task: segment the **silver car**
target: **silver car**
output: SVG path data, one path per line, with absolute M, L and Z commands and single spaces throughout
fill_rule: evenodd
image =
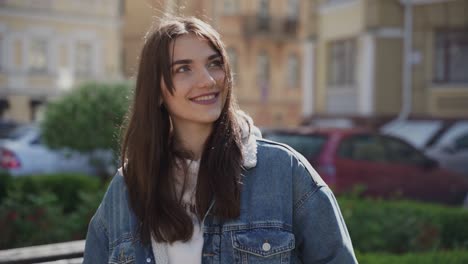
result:
M 0 171 L 5 171 L 14 176 L 59 173 L 82 173 L 91 175 L 96 174 L 95 168 L 91 165 L 89 156 L 69 149 L 52 149 L 46 146 L 41 140 L 41 135 L 39 126 L 35 125 L 27 125 L 16 128 L 6 139 L 0 140 Z
M 438 161 L 440 166 L 466 175 L 468 176 L 468 120 L 464 120 L 452 122 L 445 122 L 441 120 L 405 120 L 405 121 L 390 123 L 382 127 L 381 131 L 385 134 L 396 136 L 405 139 L 417 148 L 425 152 L 430 157 Z
M 425 150 L 426 154 L 438 161 L 442 167 L 445 167 L 463 174 L 468 175 L 468 121 L 461 121 L 455 123 L 443 131 L 433 142 L 434 143 L 428 145 Z

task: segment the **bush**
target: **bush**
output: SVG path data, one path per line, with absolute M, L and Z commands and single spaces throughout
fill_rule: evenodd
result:
M 340 198 L 340 206 L 356 250 L 363 252 L 379 252 L 377 251 L 396 253 L 454 249 L 468 249 L 468 211 L 461 208 L 451 207 L 407 201 L 395 201 L 373 200 L 369 199 L 363 200 Z
M 89 221 L 97 208 L 103 196 L 106 186 L 99 186 L 100 183 L 98 179 L 83 175 L 46 175 L 42 176 L 31 176 L 12 179 L 8 189 L 8 194 L 0 205 L 0 249 L 61 242 L 80 239 L 84 239 Z
M 436 252 L 420 253 L 410 253 L 402 255 L 395 255 L 389 254 L 379 253 L 357 254 L 358 261 L 362 264 L 392 264 L 396 263 L 401 264 L 437 264 L 441 263 L 448 264 L 461 264 L 468 263 L 468 251 L 434 251 Z
M 4 172 L 0 172 L 0 204 L 1 204 L 3 199 L 7 196 L 7 191 L 11 183 L 12 179 L 12 178 L 8 173 Z
M 0 237 L 0 249 L 15 247 L 20 247 L 46 243 L 52 243 L 59 240 L 60 234 L 62 230 L 60 226 L 63 220 L 63 211 L 59 204 L 56 196 L 52 194 L 26 194 L 19 191 L 9 192 L 9 196 L 5 198 L 3 202 L 0 206 L 0 227 L 2 234 Z
M 66 225 L 64 227 L 70 235 L 70 239 L 66 240 L 75 240 L 84 239 L 86 235 L 89 222 L 94 214 L 100 203 L 104 195 L 106 189 L 102 189 L 95 192 L 79 192 L 79 200 L 80 202 L 75 211 L 71 212 L 67 217 Z
M 79 199 L 79 192 L 81 191 L 94 192 L 100 189 L 100 183 L 99 179 L 85 175 L 77 174 L 53 174 L 49 175 L 45 175 L 25 176 L 14 179 L 11 189 L 17 189 L 18 192 L 30 194 L 51 193 L 55 195 L 66 213 L 73 211 L 77 208 Z
M 126 83 L 85 83 L 72 90 L 66 95 L 58 100 L 48 104 L 45 113 L 42 125 L 43 131 L 43 136 L 46 144 L 53 148 L 61 148 L 66 147 L 83 152 L 88 152 L 98 149 L 112 149 L 115 145 L 115 137 L 118 133 L 128 107 L 128 98 L 130 95 L 130 86 Z
M 129 98 L 131 95 L 130 83 L 94 83 L 85 83 L 73 89 L 66 95 L 53 102 L 49 103 L 44 114 L 44 119 L 41 125 L 43 138 L 46 144 L 52 148 L 68 148 L 79 151 L 83 153 L 88 153 L 92 156 L 90 162 L 97 170 L 99 175 L 104 179 L 108 178 L 113 172 L 109 172 L 109 167 L 115 167 L 115 158 L 102 157 L 99 155 L 94 155 L 97 150 L 111 151 L 112 150 L 116 153 L 118 142 L 120 129 L 129 105 Z

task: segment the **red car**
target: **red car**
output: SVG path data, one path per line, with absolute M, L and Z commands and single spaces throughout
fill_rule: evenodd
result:
M 292 130 L 276 130 L 265 132 L 264 137 L 271 140 L 288 144 L 306 157 L 323 178 L 337 194 L 347 193 L 351 192 L 360 186 L 363 190 L 363 195 L 376 197 L 391 198 L 397 197 L 432 202 L 438 202 L 448 204 L 468 204 L 468 178 L 439 167 L 437 162 L 427 157 L 423 153 L 404 141 L 395 137 L 378 134 L 362 129 L 335 129 L 317 130 L 310 128 L 300 128 Z

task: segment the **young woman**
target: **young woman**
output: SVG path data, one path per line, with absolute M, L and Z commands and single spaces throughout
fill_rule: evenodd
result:
M 233 97 L 232 77 L 225 49 L 218 33 L 206 23 L 194 18 L 171 18 L 161 22 L 158 28 L 148 33 L 141 53 L 133 104 L 129 112 L 121 153 L 122 167 L 112 181 L 102 202 L 90 223 L 85 248 L 84 263 L 316 263 L 356 263 L 350 238 L 337 203 L 331 191 L 305 159 L 288 146 L 263 140 L 249 117 L 236 109 Z

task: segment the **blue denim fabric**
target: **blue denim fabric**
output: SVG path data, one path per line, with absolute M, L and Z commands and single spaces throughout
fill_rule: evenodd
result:
M 209 213 L 204 221 L 204 246 L 202 256 L 202 263 L 357 263 L 348 231 L 333 193 L 314 170 L 305 158 L 287 146 L 258 138 L 257 161 L 256 167 L 243 171 L 241 200 L 241 213 L 239 218 L 223 222 Z M 85 247 L 84 263 L 155 263 L 151 245 L 142 245 L 137 234 L 137 220 L 129 207 L 126 187 L 122 175 L 116 174 L 102 202 L 90 223 Z

